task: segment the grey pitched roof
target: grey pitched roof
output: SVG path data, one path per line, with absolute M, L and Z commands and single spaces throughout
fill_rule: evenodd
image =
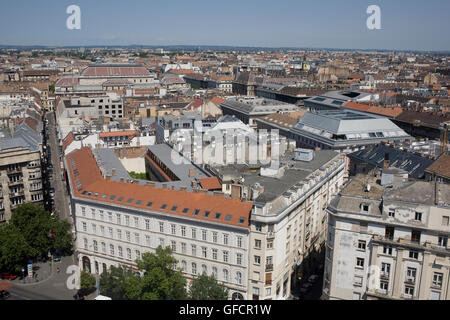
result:
M 383 166 L 383 162 L 386 154 L 389 154 L 390 166 L 407 171 L 410 176 L 416 179 L 420 179 L 424 177 L 424 171 L 435 161 L 409 152 L 407 152 L 385 145 L 376 145 L 362 150 L 357 151 L 348 155 L 349 159 L 355 159 L 369 163 L 380 168 Z
M 41 135 L 28 126 L 26 123 L 22 122 L 22 123 L 18 125 L 12 133 L 10 138 L 6 138 L 0 139 L 0 150 L 4 150 L 9 149 L 21 147 L 26 148 L 33 152 L 40 150 L 39 145 L 42 144 L 42 139 Z

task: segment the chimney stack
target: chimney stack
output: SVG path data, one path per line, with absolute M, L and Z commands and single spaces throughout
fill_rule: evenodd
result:
M 389 154 L 388 152 L 385 152 L 384 160 L 383 165 L 383 169 L 388 169 L 390 167 L 390 163 Z
M 116 170 L 114 167 L 112 170 L 112 176 L 115 176 L 116 174 Z

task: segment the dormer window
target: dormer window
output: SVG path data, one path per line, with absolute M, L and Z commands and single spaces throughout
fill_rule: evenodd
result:
M 370 205 L 365 203 L 362 203 L 361 206 L 361 211 L 365 213 L 369 213 L 370 207 Z

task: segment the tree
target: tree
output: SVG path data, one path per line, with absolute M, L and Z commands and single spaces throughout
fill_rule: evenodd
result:
M 228 300 L 228 289 L 223 285 L 218 283 L 216 279 L 212 276 L 209 276 L 204 273 L 193 280 L 189 292 L 189 298 L 193 300 Z
M 69 222 L 61 220 L 56 213 L 53 216 L 41 206 L 30 203 L 24 203 L 13 210 L 9 223 L 17 229 L 20 234 L 22 234 L 26 242 L 32 249 L 27 258 L 34 258 L 40 256 L 46 257 L 49 251 L 56 249 L 65 250 L 71 248 L 72 242 L 71 226 Z
M 31 256 L 34 252 L 33 248 L 30 247 L 22 233 L 15 227 L 11 224 L 7 224 L 0 227 L 0 270 L 5 271 L 13 272 L 17 272 L 21 271 L 22 266 L 26 265 L 27 257 Z
M 95 290 L 96 284 L 96 278 L 86 270 L 81 271 L 80 280 L 80 287 L 79 294 L 83 296 L 87 295 Z
M 168 247 L 163 249 L 160 245 L 156 250 L 156 254 L 150 253 L 142 253 L 142 260 L 136 261 L 138 267 L 143 273 L 143 277 L 131 277 L 126 280 L 126 295 L 128 299 L 141 300 L 181 300 L 187 298 L 186 286 L 186 281 L 181 272 L 175 268 L 177 261 L 172 255 L 172 250 Z
M 122 267 L 117 267 L 111 266 L 110 270 L 106 272 L 103 272 L 100 278 L 100 292 L 101 294 L 109 297 L 114 300 L 126 300 L 126 286 L 127 280 L 131 277 L 135 276 L 132 270 Z

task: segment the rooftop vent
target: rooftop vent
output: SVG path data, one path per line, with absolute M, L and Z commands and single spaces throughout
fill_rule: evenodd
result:
M 303 149 L 299 148 L 294 150 L 294 160 L 299 161 L 304 161 L 309 162 L 313 160 L 314 156 L 314 150 L 310 149 Z

